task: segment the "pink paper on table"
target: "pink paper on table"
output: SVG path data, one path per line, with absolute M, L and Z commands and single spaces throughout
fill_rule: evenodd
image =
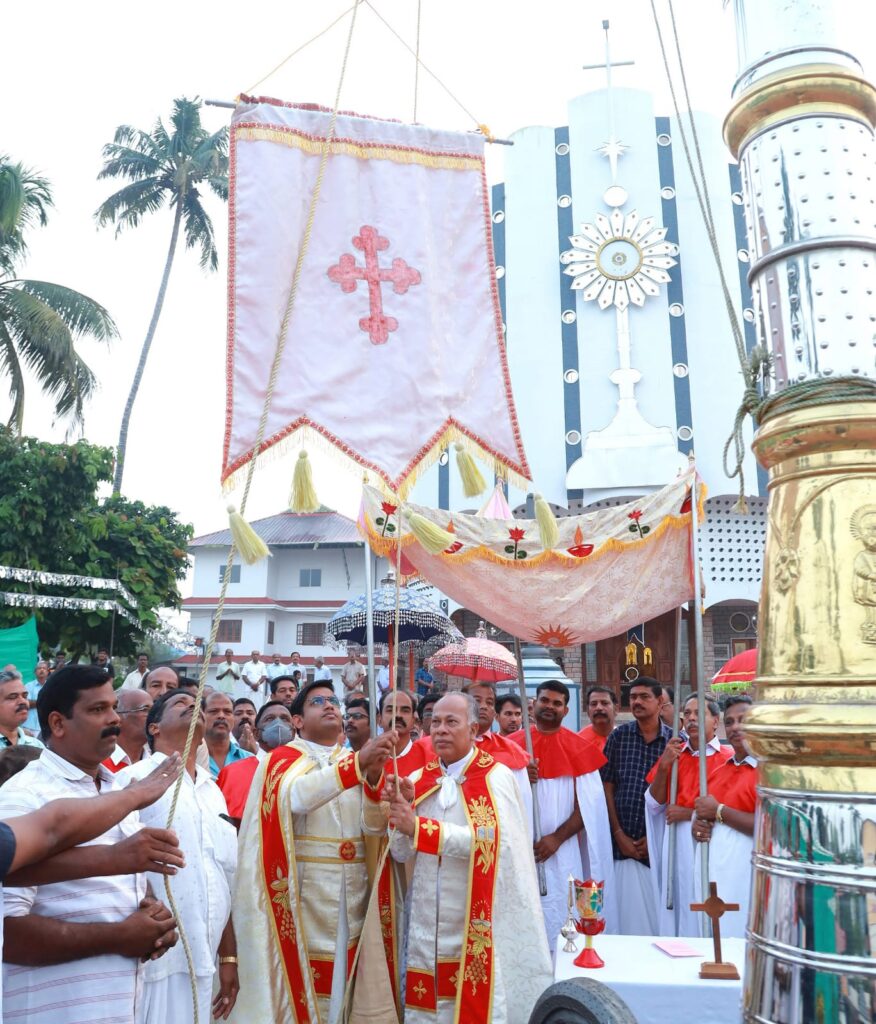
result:
M 694 957 L 703 958 L 705 954 L 700 952 L 681 940 L 677 939 L 665 939 L 667 940 L 655 941 L 653 945 L 671 957 Z

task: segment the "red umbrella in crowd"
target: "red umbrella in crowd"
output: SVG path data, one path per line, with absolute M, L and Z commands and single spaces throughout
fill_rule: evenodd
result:
M 430 665 L 432 669 L 476 682 L 493 683 L 517 678 L 517 665 L 513 654 L 500 644 L 487 639 L 485 625 L 481 622 L 475 636 L 465 639 L 461 642 L 445 646 L 430 658 Z
M 744 651 L 732 657 L 715 675 L 712 680 L 711 689 L 721 691 L 742 691 L 748 689 L 755 679 L 757 667 L 757 648 L 752 648 Z

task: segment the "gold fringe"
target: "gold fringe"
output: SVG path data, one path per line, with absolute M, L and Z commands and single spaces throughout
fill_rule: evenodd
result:
M 419 544 L 429 553 L 435 555 L 439 554 L 453 543 L 454 536 L 418 513 L 411 513 L 408 517 L 408 524 L 412 534 Z
M 455 444 L 457 465 L 463 487 L 465 497 L 473 497 L 482 493 L 487 487 L 486 481 L 480 472 L 474 460 L 463 444 L 457 441 Z
M 228 505 L 230 531 L 233 543 L 245 563 L 251 565 L 270 555 L 269 549 L 251 526 L 236 509 L 234 505 Z
M 382 145 L 365 145 L 342 139 L 334 138 L 328 148 L 332 155 L 345 155 L 360 159 L 379 159 L 401 164 L 425 166 L 434 169 L 465 170 L 479 171 L 483 161 L 478 157 L 426 152 L 407 148 Z M 311 138 L 280 129 L 265 127 L 241 127 L 236 130 L 238 140 L 249 141 L 267 141 L 298 149 L 311 155 L 321 155 L 326 140 L 320 138 Z
M 295 465 L 290 502 L 291 511 L 298 513 L 308 513 L 317 511 L 320 506 L 313 483 L 311 464 L 306 451 L 302 450 L 299 455 Z
M 541 544 L 546 551 L 554 548 L 559 540 L 559 530 L 556 518 L 548 503 L 541 494 L 536 494 L 534 503 L 536 520 L 538 527 Z

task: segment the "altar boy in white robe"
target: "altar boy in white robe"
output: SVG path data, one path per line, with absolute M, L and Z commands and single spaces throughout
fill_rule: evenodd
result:
M 388 778 L 385 795 L 390 797 L 391 853 L 398 862 L 414 861 L 405 947 L 404 1024 L 526 1024 L 537 999 L 552 980 L 550 960 L 539 908 L 535 868 L 519 790 L 511 771 L 474 743 L 478 732 L 478 709 L 470 695 L 453 692 L 435 703 L 430 733 L 436 756 L 420 771 L 406 779 Z
M 568 913 L 569 875 L 582 881 L 591 878 L 604 883 L 606 932 L 617 932 L 617 894 L 614 886 L 611 835 L 604 790 L 599 770 L 607 761 L 597 747 L 562 725 L 569 711 L 569 689 L 559 680 L 548 680 L 538 686 L 534 706 L 534 725 L 531 731 L 535 764 L 530 766 L 530 777 L 536 784 L 535 794 L 538 801 L 542 838 L 534 844 L 535 859 L 544 865 L 548 893 L 540 898 L 549 942 L 552 948 Z M 521 730 L 508 739 L 525 747 L 525 733 Z

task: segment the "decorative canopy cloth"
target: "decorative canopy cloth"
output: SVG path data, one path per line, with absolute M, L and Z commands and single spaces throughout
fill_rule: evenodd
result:
M 680 605 L 694 596 L 691 547 L 691 487 L 695 473 L 691 469 L 665 488 L 625 505 L 558 519 L 559 539 L 552 550 L 541 548 L 536 520 L 494 519 L 408 504 L 397 506 L 373 487 L 365 486 L 361 525 L 373 549 L 387 555 L 400 534 L 405 556 L 423 576 L 451 598 L 515 636 L 551 647 L 564 647 L 613 636 Z M 455 536 L 454 542 L 437 556 L 424 551 L 410 530 L 405 515 L 415 512 Z M 703 517 L 704 487 L 699 484 L 699 519 Z
M 337 119 L 260 453 L 303 432 L 378 475 L 396 493 L 404 495 L 417 476 L 451 441 L 460 440 L 499 474 L 518 481 L 530 478 L 511 393 L 495 275 L 481 136 L 344 114 Z M 273 359 L 329 127 L 330 112 L 316 107 L 243 97 L 232 118 L 226 423 L 222 475 L 225 484 L 253 457 Z
M 381 581 L 381 586 L 372 592 L 373 602 L 374 641 L 378 644 L 398 643 L 402 647 L 408 645 L 425 644 L 437 638 L 448 640 L 461 640 L 462 636 L 451 620 L 420 591 L 402 585 L 399 595 L 399 627 L 397 632 L 393 629 L 396 619 L 396 590 L 394 578 L 389 577 Z M 366 646 L 366 595 L 362 594 L 346 603 L 327 624 L 325 638 L 328 644 L 339 646 L 350 644 Z
M 757 647 L 744 651 L 730 658 L 714 676 L 711 685 L 714 690 L 731 692 L 747 690 L 753 684 L 757 670 Z
M 460 643 L 448 645 L 430 657 L 430 667 L 450 675 L 464 678 L 475 682 L 490 683 L 516 679 L 518 674 L 515 657 L 501 644 L 488 640 L 482 623 L 475 636 L 466 638 Z

